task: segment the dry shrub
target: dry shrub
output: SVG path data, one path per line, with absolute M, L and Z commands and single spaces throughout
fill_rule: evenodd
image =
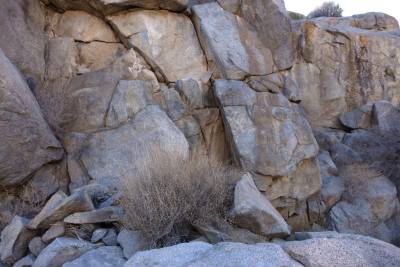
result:
M 320 7 L 319 7 L 314 10 L 307 16 L 308 18 L 327 17 L 342 17 L 343 9 L 337 4 L 334 2 L 331 1 L 323 3 Z
M 216 218 L 226 219 L 227 210 L 231 204 L 234 183 L 239 175 L 235 169 L 217 162 L 201 154 L 195 154 L 186 159 L 179 158 L 173 155 L 164 153 L 159 150 L 146 152 L 147 162 L 153 163 L 149 166 L 143 166 L 138 169 L 134 177 L 121 181 L 121 190 L 124 196 L 121 202 L 126 214 L 123 224 L 128 229 L 142 232 L 144 236 L 152 246 L 164 246 L 186 241 L 192 225 L 196 223 L 207 223 Z

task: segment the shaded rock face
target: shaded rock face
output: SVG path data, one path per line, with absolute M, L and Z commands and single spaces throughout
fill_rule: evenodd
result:
M 11 186 L 20 184 L 25 181 L 28 177 L 47 163 L 59 160 L 63 157 L 63 150 L 60 144 L 53 134 L 43 118 L 40 108 L 34 96 L 26 83 L 16 68 L 0 49 L 0 92 L 1 96 L 0 101 L 0 132 L 2 137 L 0 141 L 0 182 L 1 186 Z
M 372 101 L 386 100 L 395 105 L 399 105 L 399 83 L 397 78 L 399 74 L 399 67 L 398 60 L 393 60 L 399 56 L 400 38 L 389 31 L 394 29 L 398 30 L 398 25 L 393 18 L 382 14 L 368 14 L 347 18 L 336 18 L 310 20 L 296 25 L 299 43 L 298 52 L 302 59 L 296 63 L 290 72 L 299 85 L 302 104 L 312 127 L 336 127 L 340 125 L 337 118 L 340 114 Z M 379 21 L 373 24 L 372 21 Z
M 45 50 L 46 38 L 43 31 L 45 26 L 45 17 L 44 12 L 39 1 L 17 0 L 19 1 L 8 0 L 2 2 L 2 7 L 0 11 L 0 30 L 3 33 L 0 38 L 0 47 L 8 58 L 20 71 L 31 89 L 34 90 L 42 84 L 44 78 L 45 68 Z

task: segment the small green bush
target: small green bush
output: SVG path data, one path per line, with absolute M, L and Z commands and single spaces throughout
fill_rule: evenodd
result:
M 290 18 L 293 20 L 299 20 L 306 19 L 306 16 L 300 13 L 289 11 L 288 13 Z
M 343 10 L 339 5 L 334 2 L 325 2 L 321 6 L 317 8 L 308 15 L 307 18 L 327 17 L 342 17 Z

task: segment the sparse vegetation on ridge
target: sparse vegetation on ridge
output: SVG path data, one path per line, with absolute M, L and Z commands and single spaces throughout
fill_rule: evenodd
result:
M 327 17 L 342 17 L 343 10 L 339 5 L 332 1 L 328 2 L 326 2 L 322 4 L 322 5 L 311 12 L 307 17 L 308 18 Z

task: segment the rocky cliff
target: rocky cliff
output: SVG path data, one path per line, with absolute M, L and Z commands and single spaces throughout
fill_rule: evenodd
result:
M 252 229 L 259 212 L 266 212 L 285 226 L 283 232 L 327 229 L 344 233 L 368 235 L 395 244 L 400 241 L 400 209 L 398 192 L 400 184 L 400 31 L 398 22 L 392 17 L 377 12 L 341 18 L 321 18 L 291 22 L 282 0 L 219 0 L 215 1 L 183 0 L 4 0 L 0 8 L 0 190 L 0 229 L 6 226 L 1 238 L 0 252 L 3 263 L 12 264 L 24 256 L 29 243 L 40 229 L 46 230 L 69 215 L 79 212 L 96 212 L 94 223 L 106 213 L 95 208 L 107 208 L 107 214 L 119 214 L 120 210 L 113 204 L 115 181 L 133 176 L 139 166 L 151 166 L 151 159 L 142 157 L 145 150 L 157 148 L 168 154 L 185 156 L 197 150 L 219 161 L 231 162 L 247 173 L 251 180 L 242 191 L 257 203 L 265 201 L 269 204 L 253 207 L 253 214 L 245 214 L 244 224 L 250 231 L 265 234 L 264 228 Z M 78 246 L 73 256 L 61 262 L 38 253 L 34 266 L 59 266 L 90 251 L 104 256 L 122 254 L 117 248 L 103 251 L 90 243 L 77 240 L 62 240 L 47 247 L 43 253 L 66 253 L 63 246 Z M 306 250 L 318 245 L 311 242 L 258 248 L 278 251 L 288 259 L 276 264 L 297 265 L 318 256 Z M 218 253 L 219 248 L 198 244 L 189 249 L 187 253 Z M 353 242 L 373 242 L 336 236 L 332 247 Z M 141 266 L 149 254 L 136 255 L 126 266 Z M 212 256 L 207 256 L 194 266 L 208 266 Z M 391 255 L 399 264 L 400 253 Z M 67 266 L 81 266 L 79 262 Z

